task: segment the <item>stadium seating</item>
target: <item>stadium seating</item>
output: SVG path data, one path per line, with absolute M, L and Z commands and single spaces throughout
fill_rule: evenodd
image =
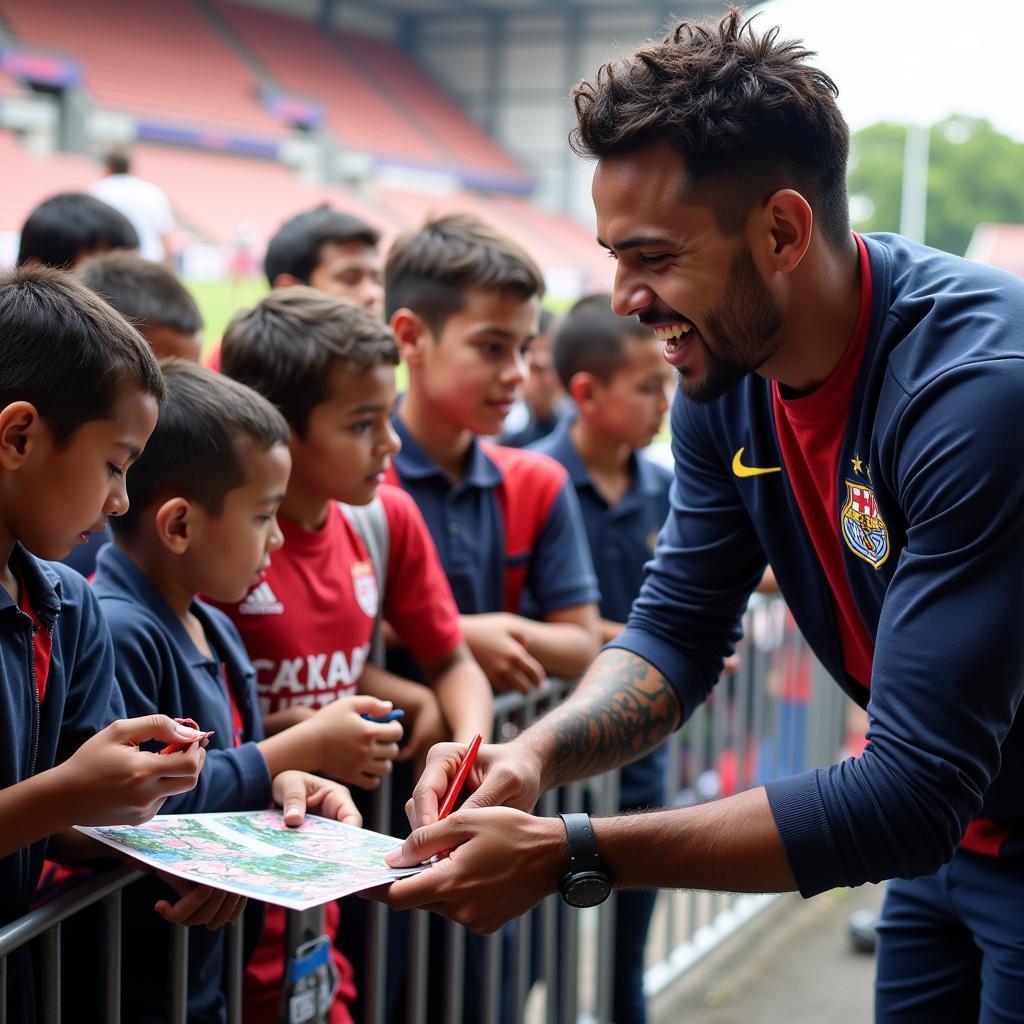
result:
M 0 231 L 17 231 L 33 207 L 52 194 L 62 191 L 82 191 L 98 177 L 96 165 L 87 157 L 69 154 L 55 154 L 44 157 L 37 157 L 28 152 L 11 133 L 0 131 L 0 165 L 3 169 L 3 186 L 0 190 Z
M 346 32 L 339 37 L 342 52 L 402 110 L 424 130 L 456 162 L 466 167 L 498 175 L 524 175 L 523 169 L 475 124 L 414 61 L 392 44 Z
M 383 96 L 370 82 L 345 60 L 337 46 L 313 23 L 262 9 L 225 2 L 217 2 L 216 9 L 244 44 L 283 88 L 316 98 L 325 104 L 328 126 L 341 142 L 355 149 L 429 165 L 441 165 L 445 156 Z
M 170 197 L 177 219 L 209 241 L 224 244 L 232 242 L 242 230 L 262 246 L 282 221 L 299 211 L 326 202 L 359 215 L 383 229 L 389 226 L 375 211 L 339 187 L 308 187 L 289 169 L 277 163 L 227 155 L 201 153 L 153 146 L 137 146 L 134 152 L 134 171 L 163 188 Z
M 258 97 L 259 81 L 191 0 L 160 0 L 159 4 L 129 0 L 46 0 L 42 2 L 0 0 L 0 14 L 20 41 L 63 51 L 77 59 L 83 68 L 86 87 L 102 106 L 171 122 L 186 123 L 266 137 L 281 137 L 283 128 L 261 107 Z

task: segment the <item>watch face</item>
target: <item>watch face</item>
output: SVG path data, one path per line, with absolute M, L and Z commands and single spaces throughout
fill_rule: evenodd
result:
M 586 908 L 599 905 L 607 899 L 611 891 L 611 885 L 609 879 L 601 873 L 595 872 L 584 872 L 573 876 L 567 880 L 563 888 L 563 899 L 571 906 L 579 908 Z

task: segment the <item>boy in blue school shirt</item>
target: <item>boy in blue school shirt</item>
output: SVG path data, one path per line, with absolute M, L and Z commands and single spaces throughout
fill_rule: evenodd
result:
M 661 430 L 668 407 L 672 377 L 655 334 L 636 320 L 620 318 L 608 311 L 587 310 L 567 316 L 556 332 L 553 345 L 554 366 L 565 389 L 576 402 L 577 416 L 564 420 L 551 435 L 531 447 L 557 460 L 567 471 L 577 494 L 599 582 L 602 642 L 613 640 L 622 630 L 644 577 L 644 566 L 651 557 L 658 532 L 667 514 L 671 472 L 646 457 L 642 451 Z M 617 897 L 612 1018 L 619 1024 L 645 1024 L 647 1017 L 643 993 L 644 947 L 656 897 L 655 891 L 622 891 Z M 662 747 L 620 770 L 620 810 L 662 807 L 666 798 L 667 748 Z
M 112 629 L 118 680 L 128 707 L 140 715 L 162 706 L 172 715 L 192 717 L 213 731 L 204 776 L 194 791 L 167 804 L 170 813 L 260 809 L 274 801 L 285 808 L 288 824 L 299 824 L 305 808 L 355 824 L 362 822 L 345 787 L 308 774 L 317 770 L 342 778 L 356 778 L 395 757 L 402 728 L 396 722 L 387 727 L 363 720 L 361 714 L 383 715 L 392 705 L 364 695 L 340 699 L 297 725 L 265 739 L 255 689 L 255 670 L 232 623 L 222 612 L 195 598 L 198 592 L 224 602 L 239 601 L 269 563 L 270 552 L 282 545 L 275 512 L 284 495 L 291 465 L 288 426 L 278 410 L 252 390 L 213 371 L 180 361 L 163 363 L 167 397 L 149 447 L 132 475 L 132 510 L 114 523 L 114 543 L 100 552 L 94 589 Z M 136 886 L 126 894 L 124 975 L 127 1019 L 156 1024 L 166 1017 L 164 994 L 158 981 L 169 938 L 165 929 L 154 929 L 142 912 L 159 895 L 158 881 Z M 217 1022 L 225 1020 L 222 937 L 199 933 L 189 947 L 189 1020 Z
M 72 825 L 139 824 L 158 811 L 166 798 L 194 787 L 206 755 L 197 742 L 178 753 L 162 757 L 139 749 L 140 742 L 197 741 L 198 733 L 158 714 L 123 722 L 124 706 L 115 684 L 109 633 L 91 592 L 77 573 L 44 559 L 60 559 L 106 518 L 127 510 L 124 475 L 148 441 L 164 390 L 160 370 L 143 340 L 117 313 L 62 272 L 28 266 L 0 278 L 0 573 L 0 926 L 26 913 L 46 856 L 72 861 L 98 855 L 98 845 L 71 830 Z M 163 901 L 156 909 L 171 921 L 218 925 L 240 909 L 238 901 L 209 903 L 210 889 L 183 887 L 180 902 Z M 36 1021 L 32 960 L 25 948 L 7 958 L 7 1021 Z
M 598 651 L 597 590 L 575 494 L 564 470 L 545 456 L 490 444 L 479 437 L 498 435 L 524 381 L 528 347 L 536 332 L 544 279 L 528 253 L 474 216 L 462 214 L 439 218 L 399 237 L 390 248 L 385 268 L 385 308 L 409 371 L 409 387 L 394 423 L 403 447 L 392 459 L 391 478 L 412 493 L 429 527 L 456 600 L 468 644 L 496 690 L 529 691 L 548 675 L 574 678 L 584 671 Z M 519 615 L 521 596 L 527 585 L 538 607 L 537 621 Z

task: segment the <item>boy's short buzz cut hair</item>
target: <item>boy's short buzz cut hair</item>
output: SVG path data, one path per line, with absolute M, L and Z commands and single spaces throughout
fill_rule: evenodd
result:
M 568 391 L 570 382 L 577 373 L 588 372 L 606 385 L 612 376 L 628 362 L 624 341 L 628 338 L 648 340 L 654 338 L 653 331 L 635 319 L 619 317 L 610 310 L 601 310 L 585 307 L 579 311 L 568 314 L 559 325 L 552 343 L 552 357 L 561 385 Z
M 332 208 L 325 203 L 301 213 L 284 222 L 269 241 L 264 260 L 264 271 L 271 288 L 279 275 L 288 274 L 307 285 L 319 263 L 322 246 L 329 243 L 341 245 L 359 242 L 369 248 L 376 248 L 380 241 L 380 232 L 361 218 Z
M 534 259 L 517 243 L 502 235 L 480 218 L 468 213 L 457 213 L 429 220 L 420 228 L 405 232 L 394 241 L 387 256 L 384 275 L 386 314 L 389 319 L 398 309 L 407 308 L 422 318 L 435 337 L 439 337 L 448 318 L 464 307 L 466 291 L 475 288 L 519 293 L 524 299 L 543 296 L 544 292 L 543 274 Z
M 397 344 L 389 328 L 371 312 L 307 286 L 295 286 L 274 291 L 253 308 L 238 312 L 225 330 L 221 350 L 221 372 L 252 388 L 276 406 L 299 437 L 305 436 L 311 410 L 329 397 L 331 371 L 338 367 L 358 374 L 382 365 L 396 366 L 400 360 Z
M 175 497 L 189 498 L 213 516 L 220 514 L 227 493 L 247 483 L 245 455 L 254 448 L 263 452 L 289 442 L 289 429 L 282 416 L 271 404 L 248 388 L 216 372 L 184 360 L 172 359 L 161 362 L 167 392 L 157 425 L 143 453 L 127 474 L 127 489 L 130 505 L 126 513 L 109 520 L 115 533 L 129 537 L 136 532 L 142 519 L 155 503 Z
M 80 281 L 103 298 L 134 325 L 141 329 L 164 327 L 189 335 L 195 335 L 204 326 L 201 313 L 191 294 L 172 272 L 162 265 L 127 251 L 115 251 L 89 257 L 77 267 L 75 273 Z
M 164 389 L 160 368 L 146 341 L 117 311 L 67 273 L 37 265 L 26 265 L 0 276 L 0 408 L 21 400 L 32 404 L 49 427 L 59 448 L 65 446 L 78 428 L 89 421 L 112 418 L 124 389 L 134 387 L 162 401 Z
M 140 244 L 137 232 L 129 220 L 112 206 L 89 194 L 76 192 L 61 192 L 39 203 L 30 213 L 22 227 L 17 264 L 36 263 L 60 269 L 72 267 L 84 256 L 97 252 L 120 249 L 137 250 Z

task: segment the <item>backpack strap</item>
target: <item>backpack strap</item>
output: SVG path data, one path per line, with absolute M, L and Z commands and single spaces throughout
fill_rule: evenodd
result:
M 368 505 L 356 506 L 338 503 L 342 512 L 359 535 L 370 557 L 377 580 L 378 603 L 371 641 L 369 661 L 379 667 L 384 667 L 386 654 L 383 630 L 383 613 L 389 556 L 390 538 L 387 513 L 378 495 Z

